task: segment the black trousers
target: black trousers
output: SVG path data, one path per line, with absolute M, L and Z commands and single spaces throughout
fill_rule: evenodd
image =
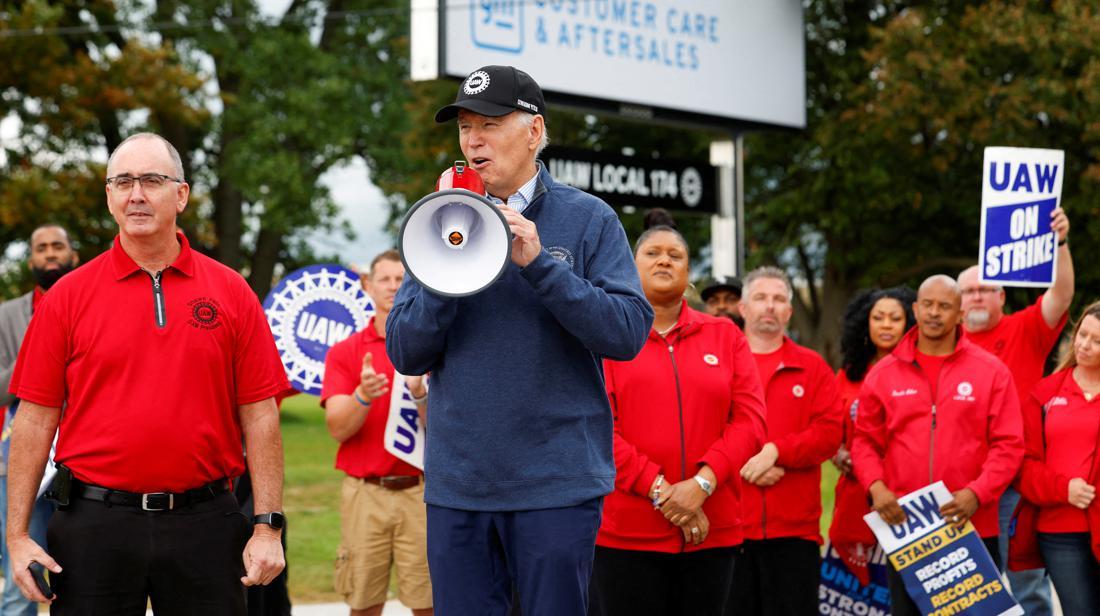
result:
M 905 589 L 905 585 L 899 573 L 891 565 L 887 567 L 887 578 L 891 600 L 891 616 L 921 616 L 921 613 Z M 998 542 L 998 536 L 981 539 L 992 558 L 998 571 L 1001 570 L 1001 565 Z
M 614 549 L 597 546 L 590 588 L 589 616 L 722 616 L 733 575 L 736 548 L 715 548 L 692 552 L 675 554 Z
M 51 614 L 57 616 L 144 616 L 148 597 L 157 616 L 245 616 L 245 589 L 240 580 L 245 573 L 241 554 L 251 534 L 251 523 L 240 511 L 233 495 L 227 492 L 205 502 L 174 511 L 148 512 L 132 507 L 108 506 L 101 502 L 74 498 L 70 506 L 57 511 L 50 521 L 47 536 L 52 556 L 64 568 L 61 574 L 51 574 L 51 584 L 57 597 L 51 608 Z
M 283 570 L 269 585 L 252 586 L 247 589 L 246 601 L 248 616 L 291 616 L 291 603 L 288 591 L 288 581 L 289 563 Z M 250 476 L 247 472 L 234 482 L 234 494 L 240 506 L 241 513 L 251 520 L 254 514 L 254 506 Z M 287 545 L 288 527 L 284 527 L 281 538 L 284 556 L 287 552 Z
M 820 573 L 820 548 L 816 542 L 797 538 L 777 538 L 761 540 L 745 540 L 738 554 L 730 600 L 725 612 L 728 616 L 810 616 L 818 613 Z

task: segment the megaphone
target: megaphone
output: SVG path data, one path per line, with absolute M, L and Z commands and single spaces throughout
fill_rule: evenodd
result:
M 503 272 L 510 259 L 512 236 L 505 218 L 495 205 L 487 199 L 484 184 L 479 175 L 463 161 L 456 161 L 454 165 L 443 172 L 437 181 L 436 191 L 419 200 L 410 208 L 402 222 L 398 238 L 398 249 L 407 273 L 429 291 L 443 296 L 458 297 L 476 294 L 495 282 Z

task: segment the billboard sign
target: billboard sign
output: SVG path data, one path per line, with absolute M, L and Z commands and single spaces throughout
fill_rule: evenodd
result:
M 543 88 L 551 102 L 566 97 L 617 103 L 644 116 L 647 110 L 664 110 L 713 124 L 744 123 L 800 128 L 805 127 L 805 49 L 802 5 L 799 1 L 739 2 L 713 0 L 440 0 L 434 8 L 431 0 L 413 0 L 413 78 L 462 77 L 481 66 L 493 64 L 513 65 L 529 73 Z M 438 11 L 434 24 L 429 13 Z

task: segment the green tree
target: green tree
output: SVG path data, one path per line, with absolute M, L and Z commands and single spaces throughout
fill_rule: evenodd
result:
M 14 112 L 22 122 L 20 138 L 5 147 L 5 173 L 0 182 L 0 211 L 23 226 L 9 224 L 0 243 L 21 239 L 29 229 L 49 216 L 73 227 L 91 255 L 102 250 L 115 232 L 102 201 L 102 159 L 127 135 L 142 129 L 160 132 L 179 148 L 193 190 L 192 206 L 183 222 L 195 246 L 244 274 L 261 297 L 270 288 L 278 264 L 289 268 L 316 259 L 304 239 L 317 229 L 335 232 L 336 207 L 320 180 L 325 171 L 359 156 L 372 172 L 385 177 L 408 127 L 408 3 L 400 0 L 293 2 L 277 20 L 263 15 L 254 0 L 159 1 L 151 8 L 140 2 L 115 3 L 108 0 L 38 2 L 0 4 L 0 57 L 16 59 L 0 68 L 0 116 Z M 85 210 L 97 212 L 92 220 L 83 219 Z
M 1067 170 L 1062 199 L 1074 226 L 1073 237 L 1080 239 L 1096 234 L 1100 173 L 1097 123 L 1100 23 L 1095 7 L 1073 2 L 1036 3 L 995 1 L 971 5 L 964 3 L 919 3 L 906 7 L 891 3 L 826 2 L 806 4 L 808 127 L 803 134 L 759 134 L 750 139 L 748 213 L 753 241 L 752 262 L 780 261 L 815 283 L 799 302 L 797 325 L 806 341 L 836 358 L 840 311 L 856 288 L 873 285 L 915 284 L 930 273 L 955 273 L 976 261 L 983 148 L 996 145 L 1066 149 Z M 1096 294 L 1097 274 L 1079 266 L 1079 298 Z M 1074 259 L 1081 265 L 1094 259 L 1090 243 L 1077 241 Z

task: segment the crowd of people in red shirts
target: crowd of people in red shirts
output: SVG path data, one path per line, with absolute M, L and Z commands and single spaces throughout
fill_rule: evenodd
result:
M 828 539 L 852 572 L 865 583 L 875 540 L 862 516 L 874 509 L 889 523 L 900 523 L 905 516 L 896 499 L 911 491 L 942 480 L 954 496 L 940 511 L 950 524 L 972 523 L 1028 614 L 1051 614 L 1050 580 L 1066 614 L 1100 614 L 1100 509 L 1093 500 L 1100 472 L 1100 303 L 1089 305 L 1075 322 L 1052 375 L 1043 376 L 1067 320 L 1075 288 L 1066 214 L 1057 209 L 1050 224 L 1059 241 L 1056 282 L 1025 309 L 1006 315 L 1004 289 L 980 283 L 977 269 L 927 278 L 917 292 L 905 287 L 865 290 L 852 299 L 844 316 L 842 367 L 835 375 L 820 355 L 796 343 L 787 333 L 795 290 L 783 269 L 762 266 L 740 279 L 719 279 L 703 290 L 704 312 L 685 302 L 690 276 L 688 243 L 667 219 L 650 226 L 635 245 L 636 266 L 656 318 L 643 351 L 630 362 L 605 361 L 606 384 L 615 420 L 616 490 L 605 501 L 591 586 L 591 614 L 817 614 L 820 567 L 821 464 L 830 458 L 840 473 Z M 918 614 L 897 573 L 888 569 L 892 614 Z

